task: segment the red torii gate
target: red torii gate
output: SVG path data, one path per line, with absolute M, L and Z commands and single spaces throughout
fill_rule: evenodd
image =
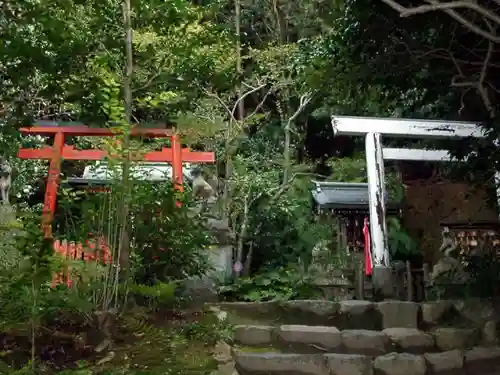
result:
M 52 222 L 56 208 L 57 192 L 60 180 L 61 164 L 63 160 L 103 160 L 107 155 L 106 151 L 96 150 L 77 150 L 72 146 L 65 145 L 65 136 L 110 136 L 119 135 L 120 133 L 107 128 L 95 128 L 80 124 L 62 126 L 57 122 L 50 122 L 44 121 L 43 125 L 21 128 L 21 134 L 30 135 L 54 136 L 53 146 L 39 149 L 20 149 L 17 156 L 22 159 L 35 159 L 50 160 L 50 163 L 44 201 L 42 224 L 45 236 L 49 238 L 52 236 Z M 182 148 L 178 134 L 171 130 L 156 128 L 132 128 L 131 136 L 140 136 L 152 138 L 171 138 L 171 148 L 164 148 L 160 151 L 153 151 L 139 157 L 134 157 L 133 160 L 138 160 L 158 162 L 171 162 L 173 171 L 173 180 L 177 189 L 182 190 L 183 177 L 182 170 L 182 162 L 203 163 L 215 163 L 215 156 L 213 152 L 194 152 L 186 148 Z

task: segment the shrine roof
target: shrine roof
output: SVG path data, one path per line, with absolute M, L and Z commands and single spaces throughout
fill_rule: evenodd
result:
M 151 162 L 138 162 L 132 169 L 132 175 L 134 179 L 152 182 L 157 182 L 171 180 L 173 171 L 171 165 L 167 163 Z M 105 185 L 110 183 L 113 179 L 113 173 L 109 170 L 106 162 L 101 162 L 94 166 L 86 166 L 83 173 L 82 177 L 73 177 L 67 178 L 66 182 L 73 185 Z M 195 165 L 188 163 L 183 163 L 183 176 L 185 180 L 190 181 L 192 178 L 191 173 Z
M 321 209 L 350 209 L 355 210 L 368 208 L 369 199 L 368 190 L 368 183 L 362 183 L 330 182 L 314 181 L 313 182 L 315 186 L 312 190 L 312 195 L 315 202 Z M 397 204 L 388 201 L 387 197 L 385 198 L 389 209 L 397 207 Z

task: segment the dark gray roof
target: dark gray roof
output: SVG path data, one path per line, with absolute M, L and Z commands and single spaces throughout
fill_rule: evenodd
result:
M 327 182 L 313 181 L 314 185 L 315 185 L 312 191 L 312 195 L 314 200 L 318 206 L 324 209 L 367 209 L 369 201 L 368 188 L 368 183 Z M 393 204 L 387 204 L 393 207 Z
M 77 177 L 71 177 L 62 182 L 73 186 L 102 186 L 111 185 L 113 181 L 111 180 L 92 179 Z M 151 183 L 155 183 L 166 182 L 164 181 L 158 180 L 155 180 L 151 181 L 147 181 L 145 182 Z M 134 183 L 141 182 L 140 180 Z

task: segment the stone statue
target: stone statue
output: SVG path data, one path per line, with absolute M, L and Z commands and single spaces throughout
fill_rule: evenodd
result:
M 442 234 L 442 243 L 439 249 L 439 252 L 443 252 L 445 256 L 451 256 L 452 252 L 456 250 L 458 246 L 457 242 L 453 235 L 451 234 L 449 229 L 448 227 L 444 227 L 441 236 Z
M 11 178 L 12 169 L 5 157 L 1 156 L 0 159 L 0 188 L 1 200 L 3 205 L 9 205 L 9 195 L 12 181 Z
M 197 212 L 201 213 L 212 207 L 217 200 L 217 194 L 215 190 L 204 178 L 200 169 L 196 167 L 191 173 L 192 180 L 191 183 L 193 194 L 194 199 L 201 202 L 198 206 Z
M 192 183 L 193 195 L 195 199 L 197 198 L 208 199 L 216 195 L 214 190 L 210 184 L 203 178 L 201 169 L 194 169 L 191 173 L 193 178 Z
M 463 269 L 458 259 L 457 259 L 451 254 L 457 249 L 458 245 L 456 240 L 450 232 L 449 227 L 444 227 L 442 233 L 442 243 L 438 251 L 444 254 L 433 267 L 430 279 L 431 284 L 435 284 L 436 280 L 441 276 L 448 274 L 451 278 L 450 282 L 460 284 L 466 282 L 469 277 L 467 273 Z

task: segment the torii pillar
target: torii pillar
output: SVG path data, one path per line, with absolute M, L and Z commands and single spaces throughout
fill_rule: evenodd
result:
M 386 206 L 385 201 L 386 195 L 384 165 L 382 142 L 380 133 L 367 133 L 365 138 L 366 156 L 367 175 L 368 179 L 369 201 L 370 233 L 372 240 L 373 275 L 372 280 L 374 289 L 378 291 L 385 296 L 390 296 L 393 290 L 392 275 L 392 268 L 390 264 L 390 257 L 388 239 L 388 234 L 386 220 Z

